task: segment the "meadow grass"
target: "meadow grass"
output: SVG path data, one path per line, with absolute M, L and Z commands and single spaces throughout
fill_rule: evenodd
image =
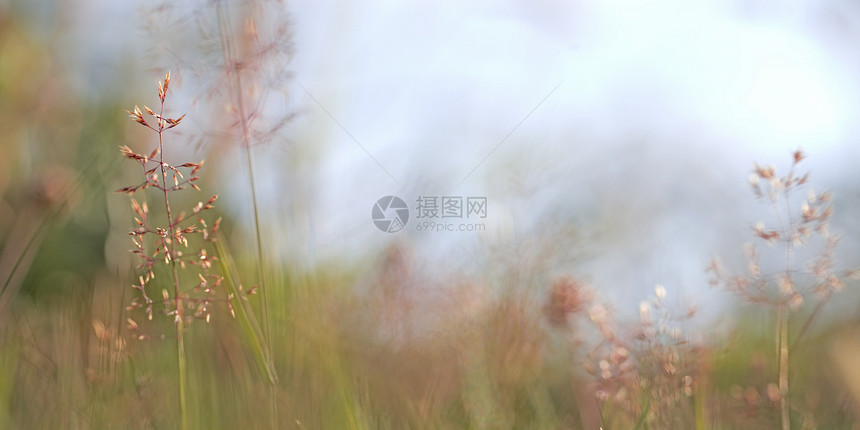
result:
M 285 287 L 275 294 L 273 366 L 279 370 L 275 393 L 279 406 L 276 424 L 283 428 L 589 428 L 772 428 L 780 426 L 779 361 L 774 353 L 775 313 L 739 313 L 743 329 L 694 345 L 680 342 L 670 326 L 666 336 L 646 331 L 658 326 L 659 312 L 651 306 L 648 320 L 626 323 L 598 310 L 609 306 L 595 304 L 567 314 L 564 325 L 549 317 L 550 287 L 545 301 L 532 289 L 521 288 L 465 308 L 453 302 L 415 303 L 411 297 L 387 294 L 381 287 L 367 294 L 358 295 L 352 286 L 368 273 L 326 269 L 311 273 L 270 276 Z M 74 297 L 51 308 L 19 299 L 4 317 L 0 397 L 8 428 L 177 428 L 182 411 L 177 405 L 179 369 L 176 363 L 175 321 L 156 317 L 131 332 L 125 320 L 131 313 L 118 304 L 117 278 L 102 279 L 89 297 Z M 269 427 L 267 364 L 244 318 L 259 310 L 252 295 L 248 301 L 235 307 L 235 318 L 224 308 L 206 324 L 199 320 L 184 328 L 187 368 L 187 419 L 191 428 Z M 831 365 L 831 349 L 851 339 L 848 327 L 820 331 L 792 353 L 792 428 L 852 428 L 857 423 L 851 381 L 840 380 L 851 372 Z M 430 327 L 414 327 L 415 309 L 440 315 Z M 837 349 L 839 360 L 850 360 L 853 349 Z M 226 270 L 254 273 L 253 263 Z M 681 340 L 694 329 L 683 321 Z
M 413 270 L 408 241 L 354 263 L 330 262 L 308 267 L 268 255 L 264 232 L 269 228 L 254 191 L 246 203 L 254 222 L 233 218 L 191 190 L 199 183 L 210 186 L 242 169 L 254 185 L 253 148 L 269 142 L 284 123 L 278 118 L 271 128 L 233 120 L 246 165 L 176 161 L 173 129 L 182 119 L 162 112 L 170 83 L 169 74 L 159 82 L 158 110 L 134 108 L 129 114 L 151 134 L 124 133 L 111 105 L 77 111 L 62 106 L 26 107 L 40 94 L 23 92 L 10 106 L 0 104 L 0 120 L 11 131 L 49 121 L 37 142 L 70 141 L 69 148 L 42 147 L 51 167 L 30 172 L 3 157 L 0 163 L 11 179 L 0 186 L 0 428 L 102 428 L 495 429 L 859 429 L 860 347 L 856 317 L 828 312 L 831 301 L 858 301 L 852 290 L 858 272 L 837 270 L 837 241 L 826 225 L 837 199 L 828 193 L 804 193 L 811 178 L 798 172 L 805 154 L 796 151 L 784 175 L 775 168 L 754 165 L 750 182 L 754 197 L 771 206 L 774 218 L 752 226 L 752 237 L 766 246 L 745 248 L 746 268 L 728 267 L 716 261 L 708 267 L 714 283 L 739 299 L 727 312 L 736 324 L 724 332 L 696 321 L 697 311 L 658 286 L 633 309 L 639 318 L 628 319 L 599 293 L 613 285 L 591 285 L 576 275 L 550 276 L 536 261 L 497 259 L 488 263 L 498 276 L 470 276 L 438 270 L 433 278 Z M 239 35 L 224 3 L 215 3 L 215 37 L 222 60 L 217 90 L 207 102 L 220 105 L 225 96 L 239 119 L 252 117 L 263 93 L 254 93 L 274 45 L 259 33 L 250 12 Z M 42 65 L 22 62 L 16 80 L 28 76 L 38 84 L 16 92 L 47 87 L 36 72 Z M 133 261 L 118 256 L 116 238 L 131 228 Z M 63 127 L 75 114 L 87 118 L 77 135 Z M 16 142 L 0 136 L 0 146 L 7 155 L 23 151 Z M 17 45 L 30 46 L 14 27 L 0 28 Z M 136 183 L 121 189 L 134 203 L 107 190 L 117 181 Z M 559 236 L 544 238 L 548 249 L 561 248 Z M 128 144 L 119 157 L 114 149 L 118 138 Z M 230 243 L 250 236 L 251 247 Z M 136 161 L 143 173 L 127 171 Z

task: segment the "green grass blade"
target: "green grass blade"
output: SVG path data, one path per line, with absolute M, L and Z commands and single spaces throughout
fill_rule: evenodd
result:
M 648 415 L 650 411 L 651 404 L 651 400 L 650 397 L 647 401 L 645 408 L 642 413 L 637 423 L 636 422 L 635 430 L 639 430 L 645 428 L 646 420 Z
M 254 356 L 261 373 L 267 377 L 271 383 L 275 383 L 278 379 L 272 358 L 263 344 L 263 333 L 254 315 L 249 303 L 243 299 L 242 294 L 238 289 L 238 285 L 241 285 L 235 265 L 226 247 L 223 235 L 219 234 L 214 243 L 218 257 L 218 264 L 224 276 L 224 283 L 231 296 L 230 302 L 234 311 L 240 327 L 251 347 Z

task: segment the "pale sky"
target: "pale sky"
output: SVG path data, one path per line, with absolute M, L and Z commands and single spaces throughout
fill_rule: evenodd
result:
M 710 230 L 687 218 L 713 223 L 722 216 L 703 214 L 699 202 L 664 197 L 679 180 L 690 186 L 701 180 L 710 189 L 717 180 L 726 196 L 746 205 L 745 181 L 753 161 L 781 163 L 799 146 L 820 162 L 846 156 L 857 132 L 852 120 L 857 114 L 856 65 L 816 30 L 818 9 L 796 1 L 779 11 L 714 2 L 508 2 L 360 3 L 310 2 L 293 7 L 297 44 L 296 79 L 304 89 L 295 92 L 308 109 L 303 125 L 327 147 L 318 177 L 323 189 L 314 199 L 319 215 L 313 225 L 317 251 L 353 252 L 392 239 L 373 230 L 366 217 L 371 203 L 383 195 L 472 194 L 490 195 L 488 234 L 409 235 L 415 240 L 475 249 L 476 243 L 513 240 L 517 230 L 546 220 L 530 218 L 555 207 L 623 209 L 625 188 L 633 195 L 632 211 L 616 220 L 621 231 L 603 251 L 605 263 L 596 264 L 596 272 L 617 272 L 614 262 L 658 273 L 661 262 L 679 260 L 665 271 L 691 273 L 665 275 L 697 282 L 709 254 L 703 249 L 690 254 L 689 244 L 661 239 L 667 229 Z M 536 182 L 524 197 L 503 184 L 513 163 L 515 174 Z M 585 230 L 605 216 L 601 209 L 569 214 Z M 649 216 L 640 232 L 634 227 L 642 209 Z M 744 229 L 749 219 L 725 219 Z M 685 175 L 704 168 L 699 178 Z M 717 240 L 708 232 L 701 240 Z M 648 199 L 663 207 L 649 208 Z

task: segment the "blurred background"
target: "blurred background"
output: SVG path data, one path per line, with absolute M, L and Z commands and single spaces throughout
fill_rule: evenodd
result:
M 700 310 L 687 327 L 713 331 L 688 338 L 745 339 L 772 359 L 772 313 L 760 314 L 724 289 L 711 287 L 706 269 L 715 254 L 733 269 L 744 271 L 743 244 L 754 240 L 751 227 L 760 221 L 773 225 L 772 209 L 753 198 L 748 181 L 756 162 L 786 174 L 798 147 L 809 157 L 800 164 L 815 191 L 833 190 L 834 208 L 829 230 L 842 237 L 832 265 L 848 270 L 860 261 L 860 179 L 858 139 L 860 6 L 841 1 L 651 1 L 299 2 L 0 1 L 0 317 L 6 373 L 0 373 L 0 428 L 127 426 L 120 415 L 137 399 L 141 406 L 128 414 L 144 428 L 171 427 L 170 419 L 154 418 L 159 390 L 170 392 L 173 359 L 155 342 L 127 345 L 130 285 L 138 275 L 127 234 L 134 222 L 128 198 L 113 191 L 140 180 L 137 166 L 116 150 L 121 144 L 145 154 L 153 149 L 157 137 L 125 117 L 134 105 L 157 107 L 156 83 L 169 69 L 173 76 L 165 110 L 173 117 L 188 114 L 181 125 L 165 134 L 169 162 L 207 161 L 199 176 L 204 196 L 181 197 L 184 205 L 219 193 L 217 212 L 246 287 L 271 280 L 274 334 L 285 346 L 272 346 L 282 377 L 278 418 L 313 428 L 333 428 L 347 422 L 373 429 L 439 419 L 438 427 L 490 427 L 523 419 L 501 413 L 507 400 L 528 410 L 526 421 L 556 428 L 588 428 L 594 421 L 588 389 L 557 388 L 555 372 L 545 393 L 494 401 L 470 377 L 532 387 L 533 380 L 509 369 L 536 367 L 561 372 L 563 381 L 581 380 L 582 345 L 601 335 L 552 335 L 554 350 L 534 365 L 530 350 L 502 322 L 522 317 L 526 333 L 541 322 L 541 307 L 556 278 L 571 276 L 619 319 L 640 320 L 641 301 L 653 298 L 655 285 L 665 285 L 668 309 L 684 313 L 690 305 Z M 220 386 L 224 398 L 192 397 L 200 410 L 261 389 L 240 335 L 222 317 L 213 339 L 202 327 L 192 327 L 192 350 L 221 357 L 192 373 L 192 387 Z M 496 377 L 445 369 L 427 377 L 419 364 L 435 369 L 447 353 L 461 356 L 474 339 L 449 336 L 477 314 L 493 348 L 516 350 Z M 426 231 L 417 202 L 422 196 L 486 197 L 486 218 L 449 221 L 472 224 L 477 231 Z M 846 291 L 824 310 L 803 307 L 798 316 L 815 315 L 814 332 L 826 337 L 856 314 L 860 300 L 848 279 Z M 371 220 L 374 203 L 387 194 L 401 197 L 411 210 L 408 224 L 396 233 L 381 232 Z M 747 367 L 766 366 L 752 351 L 716 365 L 732 375 L 720 390 L 748 403 Z M 426 389 L 407 395 L 400 386 L 359 382 L 349 375 L 384 374 L 389 359 L 402 383 Z M 852 402 L 848 394 L 835 400 L 799 400 L 792 419 L 798 424 L 822 402 L 835 409 Z M 191 419 L 200 427 L 219 420 L 237 425 L 255 415 L 237 406 L 218 417 Z M 768 428 L 771 410 L 755 416 L 766 421 L 713 425 L 702 428 Z M 221 365 L 236 371 L 235 381 L 207 382 Z M 42 418 L 32 411 L 45 399 L 62 399 Z M 336 391 L 348 406 L 321 402 Z M 170 323 L 156 322 L 151 333 L 170 332 Z M 464 363 L 485 363 L 485 356 L 467 356 Z M 313 411 L 337 411 L 329 422 Z M 754 389 L 766 398 L 769 380 Z M 320 354 L 335 357 L 314 368 Z M 452 396 L 467 406 L 450 407 Z M 394 414 L 391 422 L 372 420 Z M 430 342 L 430 351 L 413 346 Z

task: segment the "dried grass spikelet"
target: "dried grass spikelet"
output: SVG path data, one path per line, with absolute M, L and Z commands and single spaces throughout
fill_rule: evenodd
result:
M 163 225 L 155 225 L 163 221 L 153 218 L 146 202 L 140 203 L 132 197 L 131 206 L 134 213 L 135 227 L 129 232 L 134 246 L 131 252 L 138 257 L 141 276 L 133 287 L 141 294 L 133 299 L 127 310 L 144 309 L 148 320 L 152 320 L 154 308 L 159 302 L 163 307 L 163 313 L 178 321 L 187 317 L 210 320 L 210 306 L 214 303 L 227 301 L 219 287 L 223 281 L 220 276 L 210 272 L 212 258 L 207 255 L 206 244 L 214 239 L 213 234 L 219 229 L 220 218 L 210 228 L 203 216 L 203 212 L 213 209 L 213 204 L 218 196 L 214 195 L 205 201 L 198 202 L 188 213 L 171 208 L 170 194 L 190 188 L 200 191 L 196 183 L 200 178 L 196 175 L 202 166 L 203 161 L 172 165 L 164 161 L 164 132 L 179 125 L 185 117 L 169 118 L 163 115 L 166 97 L 170 87 L 171 73 L 167 72 L 163 80 L 158 83 L 158 96 L 160 104 L 156 110 L 144 105 L 142 111 L 138 105 L 127 111 L 133 121 L 146 127 L 159 136 L 158 145 L 147 155 L 137 153 L 124 144 L 119 150 L 124 157 L 137 162 L 141 167 L 143 181 L 135 185 L 123 187 L 116 191 L 130 196 L 148 189 L 155 189 L 163 204 L 166 216 Z M 203 281 L 194 288 L 185 288 L 175 285 L 172 293 L 163 289 L 161 301 L 152 300 L 147 293 L 149 284 L 155 280 L 155 265 L 175 263 L 178 270 L 188 270 L 193 266 Z M 143 240 L 148 236 L 153 236 L 154 240 L 150 244 Z M 189 242 L 190 237 L 200 237 L 198 242 Z M 135 331 L 140 329 L 135 322 Z
M 156 68 L 179 68 L 193 75 L 199 86 L 190 89 L 192 96 L 190 104 L 193 110 L 201 106 L 224 106 L 224 115 L 200 115 L 197 119 L 199 126 L 184 130 L 190 142 L 199 147 L 224 139 L 242 146 L 256 146 L 284 140 L 281 132 L 297 117 L 296 113 L 267 108 L 271 103 L 288 102 L 291 95 L 289 85 L 292 75 L 289 66 L 294 53 L 292 20 L 284 2 L 202 2 L 200 9 L 212 9 L 219 19 L 205 19 L 206 14 L 187 14 L 187 5 L 174 2 L 146 6 L 148 18 L 143 28 L 149 40 L 157 41 L 144 56 Z M 159 90 L 159 96 L 173 84 L 172 77 L 164 82 Z
M 792 163 L 786 174 L 777 175 L 775 167 L 754 166 L 750 184 L 756 197 L 768 203 L 773 211 L 775 227 L 767 229 L 762 221 L 752 228 L 754 237 L 764 241 L 772 248 L 779 247 L 778 263 L 767 265 L 773 267 L 759 267 L 760 262 L 753 246 L 747 254 L 749 273 L 731 274 L 717 264 L 712 264 L 709 270 L 713 275 L 712 284 L 721 285 L 746 301 L 773 308 L 776 312 L 775 337 L 778 350 L 777 367 L 778 384 L 774 387 L 769 386 L 769 398 L 776 404 L 782 429 L 789 429 L 791 425 L 792 394 L 791 385 L 791 350 L 803 336 L 828 299 L 843 288 L 843 279 L 850 277 L 853 271 L 837 272 L 834 268 L 834 251 L 839 240 L 828 231 L 828 224 L 833 212 L 830 193 L 817 194 L 811 189 L 807 191 L 805 200 L 796 195 L 809 182 L 809 173 L 798 176 L 795 171 L 799 163 L 807 157 L 800 149 L 792 153 Z M 792 313 L 814 298 L 817 302 L 815 308 L 801 325 L 798 333 L 790 336 L 789 323 Z M 756 391 L 754 396 L 747 396 L 747 403 L 757 407 L 758 403 L 748 400 L 761 398 Z M 811 243 L 821 244 L 818 248 L 806 248 Z M 809 239 L 814 235 L 819 237 L 814 243 Z
M 654 428 L 688 428 L 677 426 L 691 415 L 691 404 L 683 399 L 693 395 L 703 373 L 705 350 L 699 345 L 692 343 L 692 338 L 683 326 L 695 313 L 693 308 L 685 309 L 680 313 L 668 308 L 666 303 L 667 289 L 661 285 L 656 285 L 653 297 L 640 303 L 640 317 L 638 322 L 623 328 L 615 328 L 615 322 L 600 304 L 592 304 L 591 319 L 603 336 L 589 353 L 584 369 L 593 376 L 593 390 L 597 400 L 617 412 L 618 420 L 608 423 L 621 428 L 627 428 L 637 422 L 645 423 Z
M 547 317 L 553 326 L 562 326 L 568 324 L 568 317 L 572 314 L 579 313 L 583 308 L 586 301 L 583 292 L 583 287 L 577 279 L 567 276 L 556 279 L 552 282 L 548 300 L 544 308 Z
M 786 255 L 786 266 L 773 270 L 760 267 L 758 256 L 753 245 L 748 245 L 747 256 L 749 272 L 745 274 L 731 274 L 714 260 L 708 270 L 712 274 L 711 285 L 720 285 L 747 301 L 764 305 L 775 305 L 784 304 L 793 309 L 800 307 L 811 292 L 821 300 L 844 287 L 841 279 L 850 277 L 851 271 L 837 272 L 834 268 L 834 251 L 839 239 L 828 232 L 828 223 L 833 214 L 832 195 L 828 192 L 817 194 L 809 188 L 804 197 L 799 199 L 794 195 L 809 183 L 809 172 L 798 176 L 794 170 L 807 156 L 799 149 L 792 154 L 792 167 L 783 175 L 777 175 L 775 166 L 764 167 L 755 164 L 749 181 L 755 195 L 770 204 L 775 213 L 774 226 L 766 227 L 764 222 L 758 222 L 752 228 L 753 236 L 765 242 L 770 247 L 778 246 Z M 803 262 L 794 256 L 805 255 L 794 250 L 816 243 L 822 244 L 815 255 Z M 809 275 L 815 282 L 802 282 Z M 811 240 L 816 234 L 820 238 L 818 242 Z

